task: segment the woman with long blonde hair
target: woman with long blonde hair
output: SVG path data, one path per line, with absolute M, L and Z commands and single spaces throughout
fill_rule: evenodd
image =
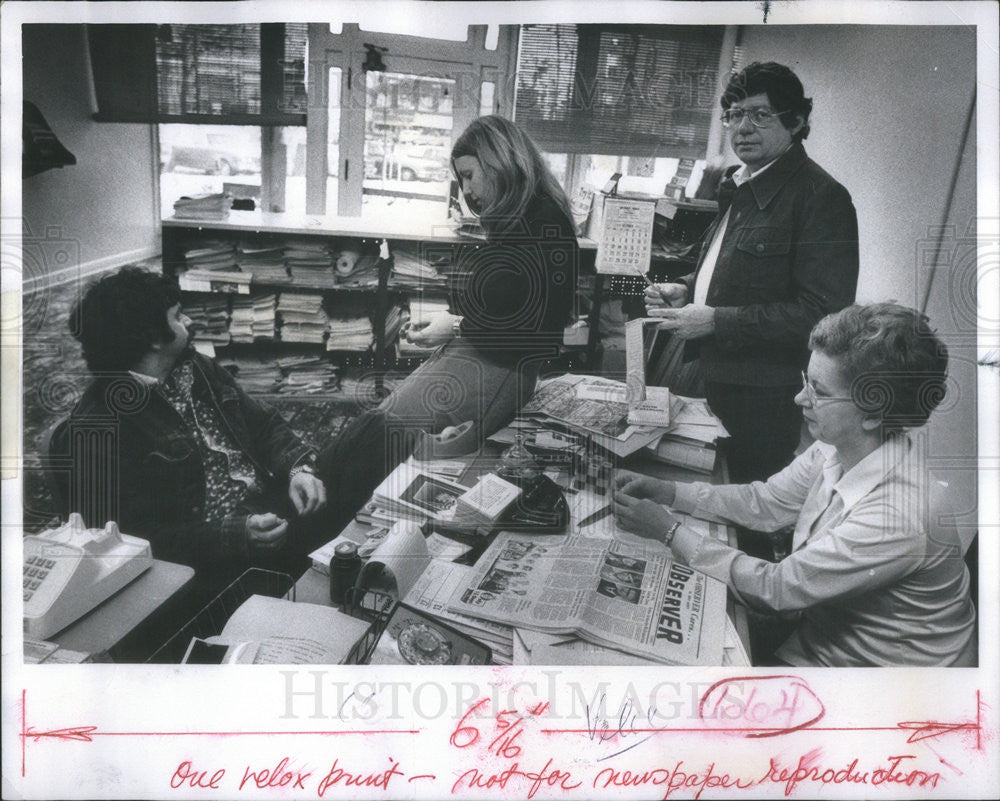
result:
M 383 477 L 417 445 L 442 444 L 440 433 L 461 430 L 462 436 L 448 445 L 448 453 L 473 452 L 485 438 L 507 423 L 532 394 L 542 362 L 558 353 L 575 294 L 578 267 L 578 248 L 567 198 L 533 141 L 514 123 L 497 115 L 475 119 L 453 144 L 451 164 L 467 204 L 478 216 L 487 238 L 483 244 L 463 249 L 449 312 L 410 325 L 404 334 L 410 342 L 438 349 L 376 408 L 354 420 L 320 458 L 320 469 L 329 487 L 340 488 L 331 507 L 344 506 L 353 514 Z

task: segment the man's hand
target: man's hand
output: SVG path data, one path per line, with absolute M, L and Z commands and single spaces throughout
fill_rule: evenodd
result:
M 673 524 L 677 522 L 677 518 L 661 505 L 650 499 L 638 499 L 622 493 L 617 493 L 615 497 L 615 512 L 617 524 L 623 528 L 645 538 L 662 541 L 664 535 Z
M 648 313 L 653 309 L 683 306 L 687 302 L 688 294 L 687 286 L 677 283 L 662 283 L 657 285 L 656 290 L 649 286 L 645 289 L 644 300 Z
M 289 483 L 289 497 L 299 515 L 305 515 L 313 513 L 325 506 L 326 502 L 326 491 L 323 482 L 313 474 L 304 471 L 294 474 Z
M 251 547 L 260 550 L 280 550 L 285 542 L 288 526 L 287 521 L 272 513 L 249 515 L 246 525 L 248 538 Z
M 649 499 L 660 504 L 671 505 L 675 498 L 675 483 L 646 476 L 627 470 L 617 470 L 614 477 L 614 493 L 616 498 L 620 495 L 627 495 L 634 499 Z
M 454 337 L 453 324 L 457 317 L 446 312 L 442 312 L 433 316 L 429 319 L 410 324 L 405 331 L 405 335 L 408 342 L 424 347 L 434 347 L 450 341 Z
M 703 337 L 713 334 L 715 329 L 714 316 L 714 308 L 698 304 L 691 304 L 678 309 L 672 309 L 662 308 L 649 310 L 649 316 L 664 319 L 659 328 L 671 331 L 680 338 L 685 340 Z

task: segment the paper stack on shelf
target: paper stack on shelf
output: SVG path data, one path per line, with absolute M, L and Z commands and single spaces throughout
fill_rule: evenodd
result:
M 202 342 L 209 342 L 215 345 L 224 345 L 229 343 L 230 339 L 229 324 L 228 299 L 224 297 L 199 296 L 185 298 L 184 305 L 184 312 L 191 320 L 192 341 L 196 344 Z
M 281 316 L 280 340 L 287 342 L 298 342 L 320 344 L 324 341 L 328 323 L 328 317 L 322 306 L 323 298 L 320 294 L 284 292 L 280 296 L 277 306 L 277 311 Z
M 403 322 L 407 319 L 401 306 L 395 304 L 387 311 L 384 328 L 384 341 L 388 344 L 393 342 L 398 338 Z
M 254 301 L 251 297 L 234 298 L 229 327 L 231 341 L 235 343 L 253 343 L 253 324 L 254 314 L 253 307 Z
M 312 394 L 335 391 L 339 385 L 338 367 L 322 356 L 297 355 L 293 356 L 279 357 L 278 362 L 282 375 L 277 391 L 283 394 Z
M 394 249 L 393 254 L 393 267 L 390 281 L 394 286 L 402 288 L 414 288 L 447 287 L 447 277 L 439 273 L 437 269 L 418 254 L 402 249 Z
M 251 343 L 256 339 L 268 339 L 273 340 L 275 335 L 276 294 L 269 294 L 252 297 L 244 297 L 234 298 L 229 330 L 233 342 L 244 343 Z
M 210 292 L 249 295 L 251 275 L 235 270 L 219 270 L 189 269 L 178 275 L 179 286 L 183 291 L 198 292 Z
M 207 240 L 185 250 L 184 257 L 187 268 L 195 270 L 212 270 L 233 271 L 238 270 L 236 259 L 236 251 L 233 243 L 219 240 Z
M 337 285 L 331 252 L 327 244 L 310 239 L 294 239 L 286 242 L 284 248 L 284 258 L 293 283 L 299 282 L 311 286 L 333 287 Z
M 229 215 L 233 200 L 232 196 L 225 193 L 209 193 L 182 197 L 174 203 L 174 216 L 178 218 L 201 220 L 219 220 L 226 219 Z
M 240 242 L 237 247 L 236 258 L 241 270 L 251 274 L 255 282 L 280 282 L 287 281 L 288 274 L 285 262 L 285 254 L 284 247 L 277 245 L 260 245 L 248 242 Z
M 241 354 L 218 359 L 221 365 L 237 376 L 241 386 L 248 392 L 254 394 L 264 394 L 274 392 L 280 378 L 280 370 L 278 364 L 272 359 Z
M 327 351 L 366 351 L 374 345 L 374 331 L 370 319 L 364 315 L 351 317 L 334 317 L 329 320 L 327 346 Z

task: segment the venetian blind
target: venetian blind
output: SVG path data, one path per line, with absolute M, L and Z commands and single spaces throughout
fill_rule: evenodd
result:
M 716 80 L 724 30 L 723 26 L 526 25 L 521 27 L 514 117 L 543 149 L 552 152 L 628 155 L 658 157 L 704 157 L 712 114 L 717 113 Z

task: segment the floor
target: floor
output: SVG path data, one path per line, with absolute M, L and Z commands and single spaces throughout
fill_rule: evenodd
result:
M 23 299 L 23 455 L 24 475 L 23 494 L 25 531 L 38 532 L 54 522 L 55 510 L 45 477 L 42 451 L 49 429 L 69 414 L 90 379 L 79 345 L 68 330 L 69 311 L 93 279 L 86 279 L 46 288 L 26 294 Z M 355 398 L 369 396 L 367 384 L 372 379 L 360 379 L 349 372 L 343 378 L 340 391 L 334 396 L 265 396 L 265 400 L 278 408 L 303 440 L 319 448 L 339 431 L 359 411 Z M 159 264 L 149 263 L 143 266 L 158 270 Z

